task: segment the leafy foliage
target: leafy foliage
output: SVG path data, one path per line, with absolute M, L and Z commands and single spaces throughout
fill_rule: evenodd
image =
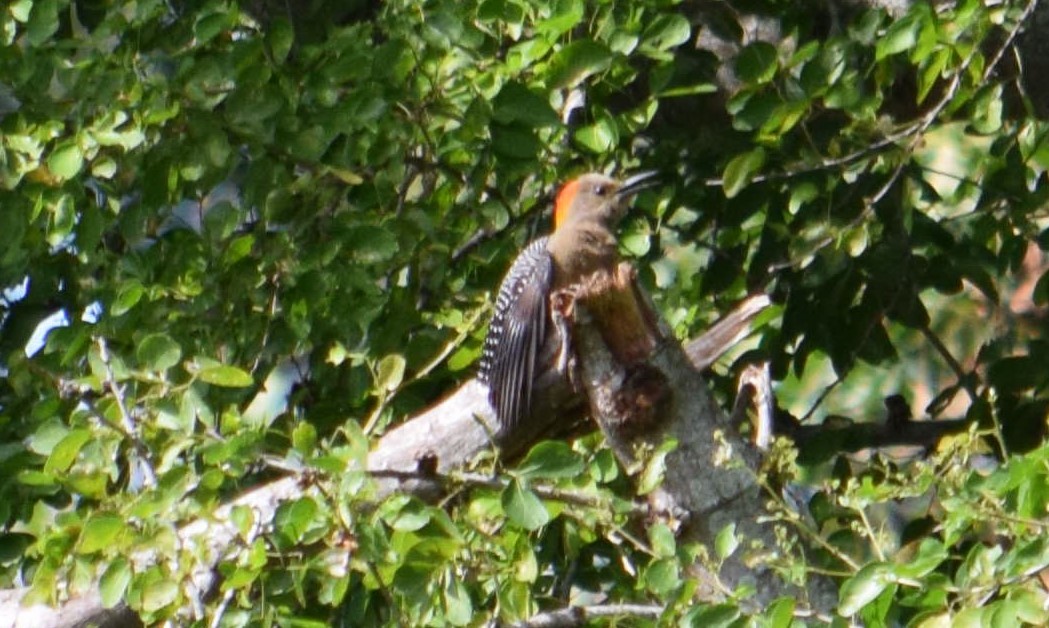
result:
M 839 612 L 873 625 L 1019 619 L 1045 624 L 1045 446 L 1049 346 L 1040 335 L 1049 288 L 1043 269 L 1025 312 L 1009 308 L 1032 244 L 1048 247 L 1044 177 L 1049 164 L 1049 130 L 1009 75 L 1015 36 L 1034 4 L 962 2 L 939 9 L 917 2 L 902 16 L 866 8 L 829 27 L 800 5 L 758 2 L 777 22 L 780 38 L 745 37 L 738 15 L 685 3 L 484 0 L 368 3 L 95 2 L 16 0 L 0 14 L 0 285 L 7 287 L 0 305 L 0 582 L 31 587 L 29 601 L 55 602 L 100 578 L 105 604 L 127 603 L 150 624 L 172 618 L 196 598 L 190 574 L 207 559 L 179 546 L 175 530 L 288 467 L 316 475 L 313 485 L 262 528 L 250 509 L 233 509 L 240 542 L 220 563 L 221 588 L 201 610 L 222 623 L 466 625 L 486 616 L 513 620 L 572 602 L 645 603 L 688 625 L 743 622 L 737 597 L 719 606 L 693 606 L 689 564 L 718 562 L 747 549 L 729 528 L 711 549 L 680 543 L 662 523 L 637 529 L 631 483 L 596 436 L 539 445 L 513 469 L 503 469 L 499 486 L 462 480 L 462 493 L 441 508 L 402 495 L 376 502 L 374 480 L 360 471 L 371 439 L 473 374 L 490 294 L 514 253 L 538 230 L 556 182 L 587 169 L 661 168 L 668 184 L 641 196 L 622 239 L 679 335 L 694 336 L 723 309 L 752 291 L 768 291 L 779 305 L 740 362 L 767 358 L 790 408 L 811 402 L 807 387 L 828 385 L 826 406 L 856 408 L 920 381 L 931 413 L 964 412 L 974 427 L 923 462 L 800 468 L 786 455 L 786 478 L 810 484 L 811 523 L 776 509 L 784 525 L 818 539 L 816 554 L 785 554 L 777 568 L 797 579 L 811 567 L 842 577 Z M 698 47 L 704 19 L 729 32 L 736 54 L 722 60 Z M 785 598 L 761 611 L 769 625 L 790 626 L 797 603 Z M 896 531 L 890 503 L 925 503 Z M 731 394 L 731 367 L 721 364 L 712 379 L 722 397 Z M 33 331 L 55 314 L 61 321 L 37 348 Z M 141 565 L 128 558 L 147 549 L 158 559 Z M 988 456 L 1006 461 L 991 472 L 978 470 Z

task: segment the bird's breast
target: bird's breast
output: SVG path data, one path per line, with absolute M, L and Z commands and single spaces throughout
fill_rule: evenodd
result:
M 552 235 L 547 246 L 553 259 L 554 273 L 554 287 L 560 289 L 576 283 L 581 279 L 601 269 L 611 270 L 618 259 L 618 250 L 615 238 L 609 230 L 600 226 L 576 225 L 572 228 L 559 230 Z

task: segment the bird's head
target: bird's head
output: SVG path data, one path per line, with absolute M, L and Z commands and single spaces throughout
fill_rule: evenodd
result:
M 618 222 L 626 212 L 629 199 L 639 191 L 654 184 L 655 172 L 647 171 L 630 177 L 622 182 L 599 173 L 588 173 L 572 180 L 563 186 L 556 197 L 554 214 L 555 230 L 572 220 L 583 216 L 596 218 L 611 226 Z

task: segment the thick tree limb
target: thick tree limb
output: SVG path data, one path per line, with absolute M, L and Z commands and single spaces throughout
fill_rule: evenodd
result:
M 760 463 L 758 451 L 743 440 L 714 401 L 699 372 L 664 324 L 651 324 L 659 318 L 639 292 L 633 270 L 625 263 L 612 275 L 595 276 L 583 289 L 576 307 L 580 308 L 573 331 L 584 374 L 583 380 L 593 415 L 622 464 L 628 469 L 640 467 L 669 440 L 677 446 L 665 456 L 665 481 L 648 497 L 657 512 L 672 513 L 682 518 L 682 534 L 713 549 L 715 537 L 724 526 L 734 523 L 737 534 L 762 546 L 756 553 L 741 550 L 725 561 L 716 572 L 703 564 L 694 566 L 702 587 L 698 594 L 710 601 L 721 600 L 742 584 L 752 584 L 757 592 L 752 601 L 759 607 L 782 595 L 804 596 L 814 608 L 831 609 L 836 599 L 832 585 L 818 578 L 811 578 L 805 591 L 790 586 L 754 557 L 778 548 L 773 525 L 759 521 L 757 514 L 765 511 L 765 499 L 755 477 Z M 626 324 L 644 328 L 650 337 L 639 339 L 637 334 L 629 335 L 631 346 L 603 341 Z
M 829 459 L 840 453 L 895 447 L 919 447 L 931 449 L 946 435 L 964 432 L 973 423 L 965 419 L 931 421 L 910 421 L 898 426 L 886 423 L 860 423 L 839 427 L 829 427 L 821 425 L 800 426 L 790 434 L 799 449 L 799 463 L 810 464 Z

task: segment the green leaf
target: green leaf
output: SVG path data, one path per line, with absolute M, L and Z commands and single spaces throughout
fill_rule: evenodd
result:
M 971 122 L 973 130 L 977 133 L 987 135 L 993 134 L 999 131 L 1002 126 L 1003 105 L 1002 100 L 1002 86 L 998 84 L 981 88 L 972 99 L 972 115 Z
M 508 517 L 514 523 L 527 530 L 535 530 L 548 523 L 550 517 L 542 501 L 518 479 L 512 479 L 508 487 L 502 493 L 502 506 Z
M 216 12 L 204 15 L 198 18 L 193 28 L 197 46 L 202 46 L 222 32 L 230 27 L 234 23 L 235 17 L 231 12 Z
M 677 560 L 672 558 L 662 558 L 653 562 L 645 572 L 644 580 L 646 588 L 657 595 L 665 595 L 676 589 L 681 584 L 680 573 L 680 566 Z
M 486 0 L 480 4 L 477 10 L 477 19 L 483 22 L 489 22 L 499 20 L 504 20 L 511 23 L 518 23 L 524 18 L 524 12 L 522 8 L 514 2 L 503 0 Z
M 148 334 L 139 344 L 136 353 L 137 360 L 142 367 L 157 371 L 164 371 L 179 363 L 181 356 L 181 349 L 177 342 L 164 332 Z
M 510 81 L 504 85 L 492 103 L 494 119 L 503 124 L 519 122 L 528 127 L 537 128 L 559 125 L 560 120 L 557 114 L 544 96 L 515 81 Z
M 752 150 L 734 157 L 726 166 L 723 177 L 723 186 L 726 197 L 733 198 L 745 187 L 750 183 L 754 176 L 764 165 L 765 157 L 765 150 L 761 147 L 757 147 Z
M 56 32 L 59 26 L 58 9 L 59 9 L 57 0 L 37 0 L 32 6 L 26 31 L 28 41 L 33 47 L 44 45 Z
M 381 359 L 378 364 L 376 370 L 376 385 L 379 389 L 387 392 L 391 392 L 397 389 L 401 384 L 405 372 L 406 362 L 404 356 L 397 354 L 390 354 Z
M 54 449 L 70 432 L 69 428 L 57 419 L 50 419 L 39 425 L 27 441 L 27 448 L 31 451 L 42 456 L 48 456 L 52 453 Z
M 435 519 L 435 514 L 440 520 L 440 515 L 428 506 L 413 498 L 406 496 L 397 496 L 399 497 L 385 501 L 382 512 L 383 518 L 392 529 L 403 532 L 414 532 L 421 529 Z
M 140 282 L 136 281 L 129 281 L 122 285 L 115 299 L 111 308 L 111 314 L 114 316 L 121 316 L 127 312 L 135 306 L 144 294 L 144 288 Z
M 642 35 L 642 45 L 648 48 L 663 52 L 687 42 L 691 34 L 691 27 L 687 18 L 678 13 L 665 13 L 660 15 L 646 27 Z
M 122 601 L 131 581 L 132 573 L 129 562 L 124 558 L 118 557 L 111 562 L 101 576 L 99 583 L 101 600 L 104 608 L 112 608 Z
M 399 246 L 395 237 L 392 233 L 381 227 L 368 225 L 351 228 L 344 238 L 345 246 L 356 261 L 367 264 L 381 263 L 389 260 L 399 251 Z
M 848 617 L 858 613 L 861 609 L 874 600 L 893 582 L 894 578 L 891 565 L 884 563 L 874 562 L 866 565 L 852 577 L 843 584 L 839 592 L 839 604 L 838 613 L 843 617 Z
M 34 3 L 33 0 L 15 0 L 8 5 L 8 10 L 16 21 L 23 23 L 27 23 L 30 17 L 32 8 Z
M 619 467 L 613 454 L 607 450 L 601 450 L 595 455 L 589 468 L 589 473 L 598 483 L 608 483 L 613 481 L 619 477 Z
M 899 577 L 913 579 L 923 578 L 935 569 L 949 557 L 947 550 L 941 541 L 933 538 L 925 538 L 921 542 L 915 556 L 910 560 L 895 566 L 895 572 Z
M 649 542 L 656 557 L 665 558 L 673 557 L 677 550 L 676 540 L 673 532 L 665 523 L 658 522 L 649 526 L 647 531 Z
M 492 137 L 492 148 L 499 155 L 513 159 L 534 160 L 541 149 L 541 145 L 533 130 L 520 124 L 503 125 L 499 124 L 492 124 L 490 130 Z
M 310 423 L 306 421 L 301 421 L 296 424 L 292 434 L 292 443 L 295 450 L 301 453 L 306 454 L 311 453 L 317 442 L 317 432 L 315 427 Z
M 594 123 L 578 129 L 573 135 L 573 139 L 585 149 L 596 154 L 606 153 L 615 148 L 619 141 L 618 127 L 613 119 L 608 116 L 603 116 Z
M 127 527 L 123 517 L 113 514 L 98 514 L 90 517 L 84 525 L 80 535 L 79 552 L 87 554 L 111 548 L 119 535 Z
M 286 502 L 279 507 L 277 513 L 274 517 L 274 526 L 285 538 L 293 544 L 300 543 L 311 527 L 319 510 L 317 503 L 311 497 L 302 497 L 291 502 Z
M 255 383 L 251 375 L 242 369 L 228 365 L 214 365 L 203 368 L 198 374 L 199 379 L 210 384 L 223 387 L 238 388 L 248 387 Z
M 536 32 L 542 35 L 541 39 L 547 39 L 554 40 L 563 34 L 577 27 L 584 18 L 586 8 L 583 0 L 561 0 L 550 4 L 553 13 L 549 18 L 536 24 Z
M 84 159 L 82 152 L 75 142 L 68 142 L 57 145 L 49 156 L 47 162 L 48 168 L 52 174 L 60 181 L 67 180 L 76 176 L 80 171 L 83 165 Z
M 661 485 L 665 476 L 666 468 L 666 457 L 677 445 L 676 441 L 668 441 L 653 453 L 646 463 L 639 480 L 637 489 L 639 495 L 645 495 L 653 491 Z
M 739 608 L 734 604 L 719 604 L 715 605 L 697 605 L 685 615 L 680 625 L 685 626 L 708 628 L 729 628 L 736 625 L 737 620 L 741 614 Z
M 29 486 L 49 488 L 57 486 L 57 478 L 52 474 L 31 470 L 25 470 L 18 473 L 18 481 L 22 484 Z
M 792 189 L 788 206 L 788 212 L 792 215 L 796 215 L 802 207 L 819 198 L 819 190 L 816 185 L 810 182 L 801 182 Z
M 652 234 L 645 230 L 631 230 L 622 234 L 619 240 L 621 247 L 631 255 L 637 257 L 641 257 L 647 254 L 651 250 L 652 240 Z
M 156 612 L 172 604 L 178 599 L 179 589 L 176 580 L 166 579 L 150 581 L 142 591 L 142 609 L 148 612 Z
M 730 523 L 722 528 L 717 534 L 715 538 L 715 550 L 718 556 L 721 560 L 725 560 L 733 554 L 739 546 L 739 540 L 735 534 L 736 528 L 734 523 Z
M 790 628 L 794 620 L 794 613 L 796 606 L 796 599 L 788 597 L 784 597 L 778 599 L 766 608 L 765 614 L 768 621 L 768 628 Z
M 230 512 L 230 520 L 234 525 L 241 538 L 245 541 L 249 541 L 255 524 L 254 510 L 247 506 L 241 505 L 235 505 Z
M 778 65 L 778 52 L 774 46 L 766 42 L 755 42 L 742 49 L 736 59 L 736 71 L 739 79 L 748 84 L 761 84 L 769 82 L 775 75 Z
M 84 429 L 76 429 L 65 435 L 53 448 L 44 466 L 44 473 L 58 474 L 67 471 L 72 465 L 81 449 L 91 438 L 91 431 Z
M 883 36 L 877 40 L 875 47 L 875 59 L 879 61 L 889 56 L 910 50 L 916 44 L 920 27 L 920 22 L 913 14 L 891 23 Z
M 294 29 L 291 23 L 288 19 L 281 17 L 274 17 L 269 21 L 268 26 L 265 30 L 266 40 L 270 48 L 270 54 L 276 64 L 283 64 L 289 53 L 294 43 Z
M 579 39 L 564 47 L 554 55 L 550 62 L 547 72 L 547 83 L 551 89 L 556 89 L 575 86 L 590 76 L 605 70 L 610 66 L 614 58 L 614 54 L 607 46 L 591 39 Z
M 469 592 L 460 580 L 449 573 L 445 579 L 445 586 L 443 592 L 443 602 L 445 610 L 445 618 L 451 625 L 461 626 L 469 625 L 474 616 L 474 611 Z
M 584 463 L 582 458 L 578 453 L 574 452 L 568 444 L 561 441 L 543 441 L 533 447 L 518 467 L 518 475 L 523 478 L 544 478 L 551 479 L 577 476 L 584 471 Z

